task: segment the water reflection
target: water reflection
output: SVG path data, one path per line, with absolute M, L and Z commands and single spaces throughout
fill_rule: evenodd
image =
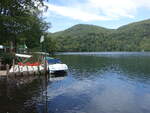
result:
M 53 81 L 60 80 L 62 79 L 63 81 L 62 76 L 63 78 L 68 74 L 64 74 L 60 75 L 60 74 L 58 75 L 53 75 L 43 76 L 45 75 L 39 76 L 31 76 L 17 77 L 3 78 L 5 77 L 0 78 L 0 113 L 37 113 L 41 111 L 43 112 L 41 113 L 47 113 L 47 109 L 48 103 L 47 105 L 48 100 L 47 91 L 47 86 L 51 84 L 52 84 Z
M 69 68 L 68 74 L 51 75 L 47 76 L 35 76 L 22 80 L 19 78 L 14 80 L 10 78 L 9 82 L 4 79 L 0 79 L 0 112 L 5 113 L 5 112 L 16 113 L 149 113 L 150 111 L 150 63 L 150 56 L 145 53 L 141 55 L 137 53 L 129 54 L 128 55 L 119 53 L 119 55 L 115 53 L 111 55 L 90 54 L 82 55 L 64 55 L 58 56 L 61 60 L 67 64 Z M 19 84 L 18 81 L 23 81 Z M 29 80 L 31 82 L 25 82 Z
M 150 57 L 145 55 L 146 56 L 141 55 L 135 56 L 136 55 L 126 56 L 120 56 L 120 53 L 117 57 L 117 55 L 110 55 L 113 57 L 106 57 L 98 55 L 93 56 L 89 55 L 72 55 L 58 56 L 70 66 L 70 71 L 76 76 L 74 77 L 79 76 L 81 77 L 83 75 L 85 79 L 85 76 L 90 76 L 103 74 L 103 72 L 106 72 L 110 70 L 114 71 L 118 73 L 122 73 L 129 77 L 133 78 L 138 79 L 148 80 L 149 82 L 150 76 L 150 64 L 147 62 L 150 62 Z
M 39 94 L 38 83 L 39 81 L 30 82 L 29 84 L 24 84 L 20 85 L 16 84 L 16 81 L 10 80 L 7 81 L 4 77 L 4 79 L 0 79 L 0 112 L 3 113 L 13 113 L 30 112 L 30 111 L 34 113 L 38 112 L 37 111 L 35 108 L 36 101 L 35 100 L 33 97 L 33 96 L 37 96 Z

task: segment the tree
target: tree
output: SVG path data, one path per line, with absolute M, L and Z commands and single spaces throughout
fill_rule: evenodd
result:
M 49 53 L 54 53 L 55 52 L 57 47 L 56 48 L 57 44 L 56 46 L 56 41 L 54 40 L 49 36 L 48 35 L 45 39 L 44 44 L 45 51 Z
M 38 37 L 35 34 L 35 32 L 39 35 L 43 33 L 46 29 L 44 28 L 47 28 L 47 23 L 43 21 L 39 15 L 43 12 L 39 10 L 39 7 L 42 7 L 46 9 L 46 7 L 43 2 L 43 0 L 5 0 L 1 0 L 0 3 L 0 39 L 1 39 L 3 43 L 11 42 L 12 41 L 15 46 L 17 46 L 17 42 L 20 42 L 22 37 L 25 41 L 29 42 L 29 40 L 34 40 L 32 39 L 34 36 L 34 39 Z M 33 34 L 31 39 L 31 37 L 31 34 Z M 32 44 L 28 44 L 29 46 Z
M 150 51 L 150 36 L 149 38 L 147 37 L 146 39 L 146 37 L 141 41 L 140 45 L 140 49 L 143 51 Z

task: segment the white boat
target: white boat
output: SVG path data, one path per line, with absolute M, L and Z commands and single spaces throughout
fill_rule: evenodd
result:
M 62 62 L 58 59 L 56 59 L 49 57 L 46 58 L 48 64 L 48 68 L 50 73 L 64 72 L 67 72 L 68 68 L 69 67 L 65 64 L 61 63 Z
M 60 72 L 64 72 L 62 71 L 66 72 L 68 70 L 68 66 L 66 64 L 62 64 L 60 63 L 58 64 L 49 64 L 48 66 L 50 74 L 51 73 Z
M 21 54 L 16 54 L 16 58 L 17 57 L 20 59 L 22 59 L 22 61 L 15 65 L 13 65 L 9 71 L 9 73 L 25 72 L 35 72 L 44 70 L 45 66 L 44 67 L 44 63 L 42 64 L 38 62 L 33 63 L 27 62 L 25 62 L 33 56 L 29 55 Z M 47 68 L 49 71 L 49 73 L 65 72 L 68 70 L 68 66 L 65 64 L 61 63 L 61 62 L 59 59 L 55 59 L 50 57 L 44 57 L 47 59 L 45 59 L 47 62 Z

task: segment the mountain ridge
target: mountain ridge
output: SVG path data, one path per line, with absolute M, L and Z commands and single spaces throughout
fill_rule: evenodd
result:
M 150 50 L 150 46 L 149 46 L 148 42 L 150 42 L 150 19 L 149 19 L 141 21 L 130 23 L 131 24 L 124 25 L 116 29 L 110 29 L 99 26 L 86 24 L 78 24 L 71 27 L 63 31 L 61 31 L 54 33 L 51 34 L 52 39 L 56 41 L 57 43 L 57 51 L 144 51 L 142 50 L 148 51 Z

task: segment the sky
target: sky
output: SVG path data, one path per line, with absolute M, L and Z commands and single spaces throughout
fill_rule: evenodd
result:
M 123 25 L 129 24 L 130 23 L 147 19 L 150 19 L 150 0 L 48 0 L 50 1 L 44 3 L 48 6 L 48 10 L 43 15 L 46 21 L 51 23 L 51 27 L 48 32 L 55 32 L 64 30 L 74 25 L 79 24 L 89 24 L 96 25 L 108 28 L 115 29 Z

